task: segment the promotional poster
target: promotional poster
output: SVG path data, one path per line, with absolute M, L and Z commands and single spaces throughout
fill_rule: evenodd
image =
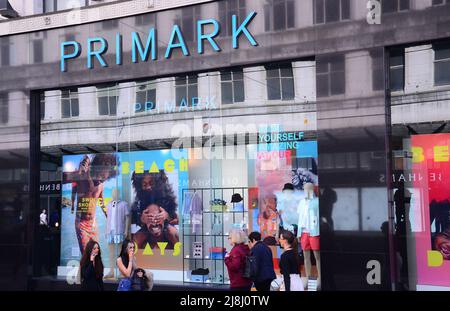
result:
M 414 213 L 413 220 L 423 224 L 414 234 L 416 244 L 417 266 L 417 283 L 421 285 L 431 285 L 450 286 L 450 278 L 444 276 L 450 274 L 450 165 L 449 156 L 450 134 L 432 134 L 428 135 L 415 135 L 411 137 L 413 160 L 413 173 L 421 178 L 415 178 L 413 183 L 417 198 L 411 203 L 420 206 L 413 206 Z
M 110 244 L 120 245 L 124 238 L 131 238 L 137 247 L 136 255 L 138 264 L 141 268 L 182 270 L 180 234 L 179 229 L 179 207 L 182 188 L 188 181 L 188 169 L 187 152 L 183 150 L 180 157 L 175 160 L 169 150 L 156 151 L 121 152 L 102 154 L 70 155 L 63 157 L 62 215 L 61 252 L 60 266 L 66 266 L 70 260 L 79 260 L 87 243 L 91 239 L 98 241 L 102 252 L 103 262 L 107 268 L 111 265 L 109 258 L 115 258 L 119 255 L 109 256 Z

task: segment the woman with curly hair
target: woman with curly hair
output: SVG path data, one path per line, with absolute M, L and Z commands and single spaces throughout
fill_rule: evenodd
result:
M 76 205 L 75 228 L 79 245 L 80 251 L 82 254 L 87 244 L 91 240 L 98 241 L 98 233 L 95 224 L 96 207 L 100 198 L 103 199 L 104 183 L 108 180 L 115 177 L 118 173 L 117 168 L 119 165 L 119 160 L 115 154 L 97 154 L 91 157 L 87 155 L 81 160 L 77 171 L 71 172 L 64 172 L 63 177 L 63 183 L 72 183 L 72 209 L 74 206 L 76 197 Z M 105 214 L 106 217 L 106 211 L 102 209 Z
M 153 173 L 145 172 L 140 174 L 133 172 L 132 179 L 132 184 L 136 193 L 136 197 L 132 207 L 133 212 L 136 212 L 143 208 L 141 205 L 143 197 L 146 193 L 151 194 L 160 207 L 159 213 L 155 216 L 157 221 L 166 221 L 171 225 L 177 225 L 179 221 L 177 213 L 177 207 L 176 198 L 167 176 L 163 170 L 161 170 L 157 173 Z M 134 219 L 134 223 L 138 223 L 138 219 Z

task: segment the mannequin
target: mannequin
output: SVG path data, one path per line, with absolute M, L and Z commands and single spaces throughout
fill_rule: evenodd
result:
M 320 257 L 320 253 L 319 210 L 318 199 L 314 194 L 314 184 L 310 183 L 305 183 L 304 185 L 305 197 L 300 202 L 298 206 L 299 219 L 298 222 L 298 236 L 300 240 L 304 255 L 306 279 L 304 279 L 304 287 L 307 288 L 307 283 L 311 274 L 311 250 L 314 254 L 318 273 L 317 284 L 317 289 L 320 289 L 321 276 Z
M 294 190 L 294 186 L 290 183 L 286 183 L 283 188 L 282 192 L 277 194 L 277 209 L 279 213 L 283 229 L 290 231 L 295 234 L 298 234 L 298 217 L 299 219 L 298 211 L 298 207 L 300 200 L 301 196 L 299 192 Z
M 104 277 L 116 279 L 116 257 L 119 251 L 120 244 L 124 241 L 125 238 L 129 238 L 130 227 L 131 223 L 131 216 L 130 209 L 127 202 L 120 200 L 120 191 L 116 188 L 112 190 L 112 201 L 109 202 L 107 206 L 107 228 L 106 235 L 108 243 L 109 252 L 110 272 Z

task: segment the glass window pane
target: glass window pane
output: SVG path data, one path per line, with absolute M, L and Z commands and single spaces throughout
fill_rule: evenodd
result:
M 339 21 L 340 10 L 339 1 L 335 0 L 325 0 L 325 6 L 326 20 L 327 24 L 329 22 L 334 22 Z
M 136 95 L 136 103 L 138 103 L 142 105 L 145 104 L 146 99 L 146 95 L 145 93 L 147 92 L 143 91 L 141 92 L 137 92 Z
M 269 5 L 265 5 L 264 8 L 264 17 L 265 31 L 271 31 L 271 17 L 272 11 L 270 6 Z
M 268 97 L 269 100 L 276 100 L 281 99 L 280 80 L 279 78 L 269 78 L 271 79 L 267 79 L 267 83 Z
M 78 98 L 73 98 L 71 101 L 71 107 L 72 117 L 76 117 L 79 116 L 79 103 Z
M 442 4 L 444 0 L 433 0 L 432 3 L 432 5 L 437 5 Z
M 403 66 L 404 64 L 404 50 L 402 49 L 400 50 L 394 50 L 390 52 L 390 66 Z
M 330 92 L 331 90 L 331 95 L 344 94 L 345 92 L 345 73 L 343 72 L 334 72 L 336 73 L 331 73 L 330 77 L 331 79 L 331 85 Z
M 281 77 L 293 77 L 293 71 L 291 66 L 285 66 L 287 67 L 282 67 L 280 68 L 281 73 Z
M 148 91 L 147 92 L 147 101 L 150 101 L 154 103 L 156 102 L 156 89 L 152 89 Z
M 107 115 L 109 114 L 108 99 L 107 97 L 99 97 L 98 102 L 99 100 L 99 115 Z
M 242 102 L 245 100 L 244 87 L 244 83 L 241 79 L 241 81 L 238 81 L 234 82 L 234 101 L 237 102 Z
M 327 68 L 329 68 L 329 64 L 326 62 L 318 62 L 320 63 L 316 63 L 316 72 L 319 73 L 327 73 L 329 69 Z
M 326 0 L 315 0 L 314 4 L 315 4 L 314 8 L 315 16 L 315 23 L 317 24 L 324 23 L 324 8 L 325 10 L 324 1 Z
M 410 6 L 409 0 L 400 0 L 400 10 L 409 10 Z
M 293 1 L 288 1 L 287 4 L 287 28 L 294 28 L 295 26 L 295 2 Z
M 294 82 L 292 78 L 285 78 L 281 80 L 282 84 L 282 99 L 285 100 L 293 100 L 294 98 Z
M 193 97 L 198 97 L 198 91 L 197 84 L 193 84 L 195 85 L 190 85 L 188 88 L 188 101 L 191 101 Z
M 176 85 L 180 85 L 187 84 L 187 77 L 185 76 L 178 76 L 180 77 L 176 77 L 175 82 Z
M 55 11 L 54 2 L 54 0 L 45 0 L 45 9 L 44 7 L 46 14 L 47 12 L 51 12 Z
M 233 71 L 233 80 L 243 80 L 243 71 L 241 70 L 237 70 L 239 71 Z
M 41 40 L 34 40 L 33 43 L 33 62 L 36 63 L 42 63 L 43 61 L 43 41 Z
M 221 73 L 221 80 L 224 81 L 231 81 L 232 77 L 231 79 L 231 72 L 229 71 L 224 72 L 226 71 L 222 72 Z
M 62 118 L 69 118 L 70 116 L 70 100 L 68 99 L 63 99 L 61 100 Z
M 434 49 L 435 51 L 435 60 L 448 59 L 450 58 L 450 44 L 442 44 L 438 45 L 435 45 Z
M 116 115 L 117 113 L 117 97 L 113 96 L 111 97 L 109 97 L 109 110 L 110 108 L 109 114 L 112 115 Z
M 232 90 L 232 86 L 231 82 L 223 82 L 222 84 L 221 82 L 222 104 L 229 104 L 233 103 L 232 95 L 233 97 Z
M 390 87 L 391 91 L 396 91 L 403 90 L 404 86 L 404 74 L 403 67 L 399 67 L 390 70 Z
M 330 62 L 330 66 L 331 72 L 342 71 L 346 70 L 345 69 L 345 63 L 343 58 L 341 59 L 334 59 L 331 61 Z
M 280 2 L 282 3 L 278 3 L 274 4 L 274 30 L 282 30 L 286 28 L 286 11 L 285 2 Z
M 319 74 L 321 75 L 317 75 L 316 79 L 317 89 L 317 96 L 320 97 L 329 96 L 329 82 L 328 75 L 326 74 Z
M 341 0 L 341 20 L 346 20 L 350 19 L 350 0 Z
M 382 13 L 386 13 L 393 12 L 397 11 L 397 1 L 399 0 L 383 0 L 381 1 L 382 9 Z
M 184 86 L 178 86 L 180 87 L 176 87 L 176 103 L 178 106 L 183 98 L 186 100 L 187 100 L 187 88 Z
M 276 78 L 280 77 L 280 75 L 279 68 L 267 68 L 266 70 L 267 78 Z
M 438 85 L 446 85 L 450 84 L 450 61 L 443 61 L 439 62 L 435 62 L 435 84 Z

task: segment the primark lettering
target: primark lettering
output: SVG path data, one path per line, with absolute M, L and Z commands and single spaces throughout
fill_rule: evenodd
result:
M 160 40 L 157 36 L 157 29 L 150 27 L 145 46 L 144 47 L 138 32 L 131 32 L 131 61 L 135 63 L 148 61 L 149 57 L 154 61 L 158 59 L 158 42 L 164 42 L 168 39 Z M 196 49 L 198 54 L 204 54 L 204 43 L 209 44 L 215 52 L 220 52 L 221 48 L 215 39 L 220 33 L 220 23 L 214 19 L 207 19 L 205 20 L 198 20 L 196 24 Z M 88 69 L 94 68 L 94 59 L 103 67 L 109 67 L 104 57 L 109 49 L 109 43 L 104 37 L 89 37 L 86 42 L 86 65 Z M 245 37 L 253 47 L 259 45 L 247 28 L 250 24 L 257 13 L 252 10 L 247 16 L 243 22 L 238 26 L 236 14 L 231 16 L 232 37 L 231 44 L 233 49 L 239 49 L 239 40 L 241 36 Z M 178 25 L 174 25 L 164 54 L 164 59 L 169 59 L 174 49 L 180 49 L 184 56 L 190 56 L 192 48 L 187 45 L 183 35 L 183 30 Z M 63 41 L 60 46 L 60 71 L 65 72 L 68 70 L 66 64 L 68 60 L 78 58 L 81 54 L 83 47 L 78 41 Z M 117 33 L 115 37 L 115 65 L 122 65 L 123 59 L 123 39 L 121 34 Z M 206 25 L 213 29 L 208 33 L 203 32 Z

